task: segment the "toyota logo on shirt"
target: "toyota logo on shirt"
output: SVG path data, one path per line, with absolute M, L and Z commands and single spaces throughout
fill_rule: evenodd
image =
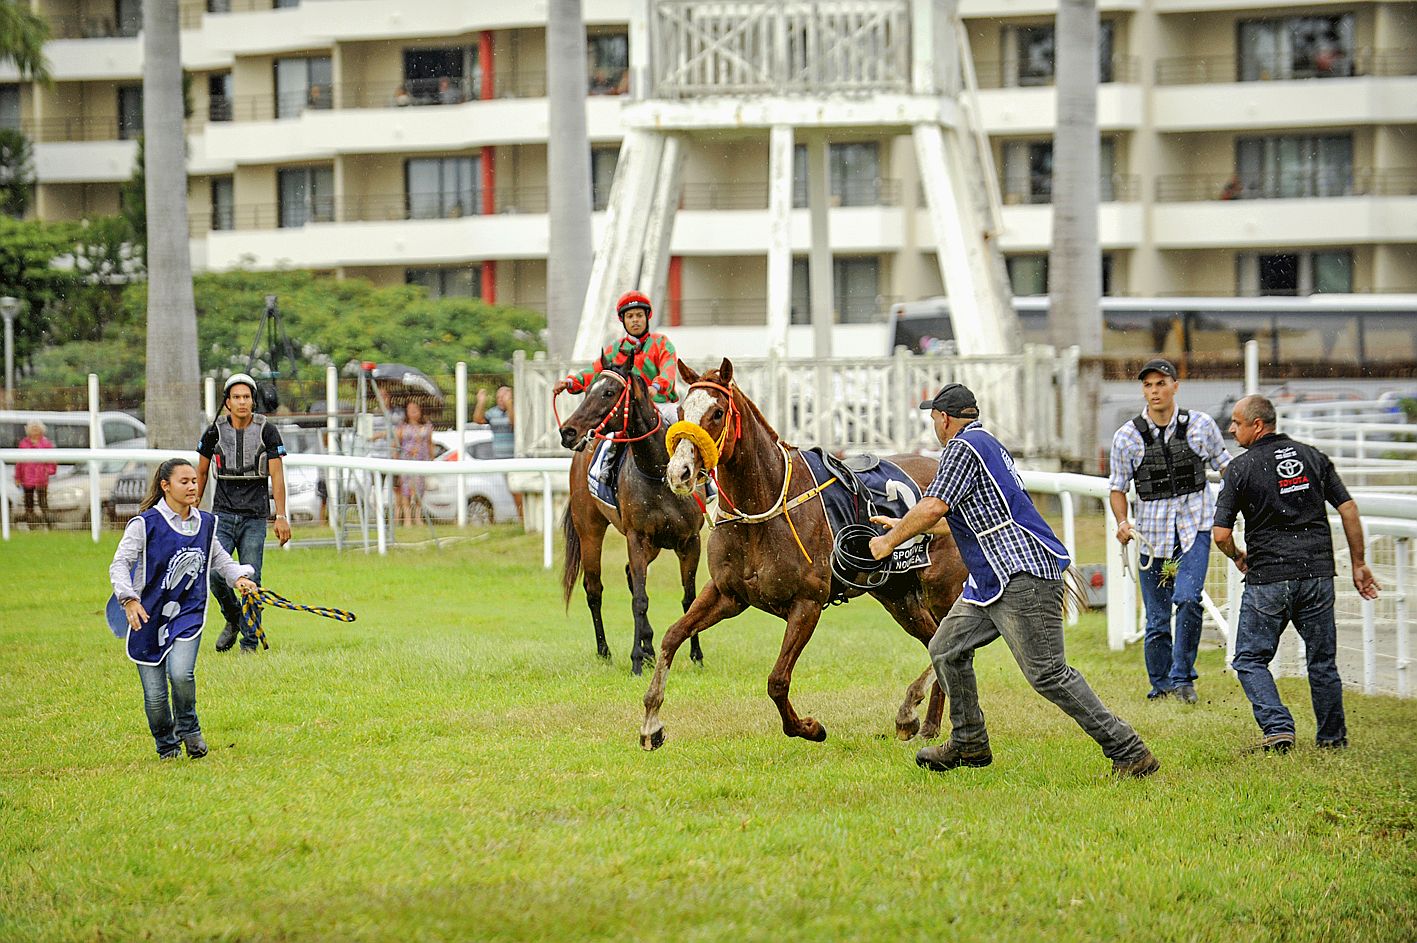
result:
M 1286 459 L 1279 462 L 1276 469 L 1279 477 L 1283 479 L 1295 478 L 1303 472 L 1303 464 L 1297 459 Z

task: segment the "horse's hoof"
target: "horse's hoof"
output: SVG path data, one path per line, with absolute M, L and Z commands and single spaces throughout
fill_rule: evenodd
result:
M 597 657 L 602 661 L 608 664 L 612 661 L 612 656 L 609 650 L 597 652 Z
M 632 663 L 632 674 L 635 676 L 641 676 L 643 672 L 643 665 L 639 662 Z
M 921 728 L 921 721 L 917 716 L 908 724 L 897 723 L 897 738 L 902 741 L 908 741 L 912 739 L 917 735 Z
M 922 727 L 919 732 L 920 738 L 924 740 L 935 740 L 939 738 L 940 734 L 940 727 L 931 725 Z
M 653 751 L 659 748 L 664 744 L 665 738 L 663 726 L 657 728 L 648 735 L 642 733 L 640 739 L 642 749 L 646 751 Z
M 827 738 L 827 732 L 825 726 L 813 719 L 808 718 L 804 724 L 804 730 L 801 736 L 806 739 L 812 742 L 824 742 Z

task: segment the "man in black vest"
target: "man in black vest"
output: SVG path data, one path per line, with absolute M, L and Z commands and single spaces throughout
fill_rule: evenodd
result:
M 1267 398 L 1251 394 L 1234 406 L 1230 427 L 1240 445 L 1247 449 L 1228 468 L 1216 511 L 1213 532 L 1214 542 L 1246 575 L 1232 665 L 1252 705 L 1266 751 L 1287 752 L 1295 743 L 1295 723 L 1281 700 L 1268 666 L 1275 654 L 1279 638 L 1291 621 L 1304 641 L 1312 703 L 1317 723 L 1317 746 L 1340 749 L 1347 746 L 1341 679 L 1337 670 L 1333 549 L 1325 503 L 1337 508 L 1350 554 L 1353 584 L 1364 599 L 1376 599 L 1380 588 L 1366 563 L 1362 527 L 1357 507 L 1325 453 L 1275 432 L 1276 410 Z M 1247 550 L 1236 547 L 1232 529 L 1238 515 L 1245 516 Z
M 212 508 L 218 519 L 216 537 L 220 544 L 240 562 L 254 567 L 253 579 L 260 583 L 269 507 L 268 494 L 275 496 L 275 532 L 282 546 L 290 540 L 291 533 L 286 512 L 286 491 L 281 458 L 287 453 L 278 430 L 264 416 L 254 413 L 256 384 L 248 374 L 240 373 L 230 376 L 224 386 L 224 402 L 228 415 L 217 418 L 207 429 L 198 447 L 200 457 L 198 471 L 199 501 L 206 488 L 209 472 L 215 467 L 215 489 Z M 254 632 L 241 621 L 241 606 L 232 590 L 213 576 L 212 589 L 226 622 L 216 644 L 217 651 L 228 651 L 241 633 L 241 653 L 258 652 L 258 640 Z
M 1151 685 L 1148 699 L 1174 696 L 1189 704 L 1197 703 L 1195 666 L 1203 619 L 1201 599 L 1209 556 L 1214 497 L 1206 482 L 1206 465 L 1220 471 L 1231 461 L 1214 419 L 1202 412 L 1176 408 L 1177 369 L 1169 360 L 1153 359 L 1138 374 L 1147 409 L 1117 430 L 1112 443 L 1110 461 L 1110 506 L 1119 524 L 1116 537 L 1124 546 L 1137 536 L 1142 540 L 1140 579 L 1146 617 L 1144 658 Z M 1130 521 L 1126 491 L 1134 481 L 1139 499 L 1136 527 Z M 1174 643 L 1172 629 L 1173 609 L 1175 614 Z

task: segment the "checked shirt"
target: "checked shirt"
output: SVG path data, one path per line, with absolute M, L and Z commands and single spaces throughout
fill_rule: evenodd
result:
M 1058 560 L 1020 527 L 1009 523 L 1012 519 L 1007 505 L 977 453 L 958 434 L 945 445 L 936 476 L 922 494 L 941 500 L 961 515 L 977 536 L 982 549 L 1002 577 L 1024 572 L 1049 580 L 1061 580 L 1062 574 Z M 960 432 L 985 428 L 976 420 Z
M 1135 529 L 1162 556 L 1170 556 L 1179 535 L 1181 553 L 1188 551 L 1202 529 L 1209 531 L 1213 524 L 1215 509 L 1215 492 L 1208 486 L 1193 494 L 1136 503 Z M 1126 493 L 1142 460 L 1145 449 L 1141 434 L 1129 420 L 1114 435 L 1110 455 L 1110 489 Z M 1219 428 L 1210 415 L 1191 409 L 1187 430 L 1187 445 L 1216 471 L 1223 470 L 1232 458 L 1224 446 Z M 1169 441 L 1176 431 L 1180 408 L 1176 407 L 1164 431 L 1165 441 Z M 1144 418 L 1155 438 L 1160 436 L 1160 428 L 1143 412 Z

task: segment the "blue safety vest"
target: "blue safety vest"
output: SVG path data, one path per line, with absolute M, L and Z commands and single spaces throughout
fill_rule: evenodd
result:
M 983 546 L 981 538 L 1004 528 L 1015 527 L 1023 531 L 1024 539 L 1036 542 L 1044 552 L 1057 558 L 1060 569 L 1066 569 L 1071 562 L 1068 552 L 1036 509 L 1015 469 L 1012 457 L 1000 442 L 984 429 L 965 430 L 956 436 L 980 458 L 984 472 L 978 487 L 992 487 L 998 492 L 1008 510 L 1008 516 L 992 523 L 988 529 L 976 533 L 957 507 L 951 507 L 945 516 L 969 574 L 962 596 L 967 602 L 985 606 L 997 600 L 1017 568 L 1004 566 L 1006 562 L 992 559 Z
M 211 513 L 199 511 L 200 523 L 196 533 L 188 536 L 174 530 L 155 506 L 140 515 L 146 528 L 146 548 L 133 573 L 140 601 L 149 618 L 139 631 L 127 630 L 125 638 L 128 657 L 138 664 L 155 665 L 163 662 L 175 641 L 199 635 L 203 627 L 207 602 L 210 553 L 217 520 Z M 109 604 L 110 624 L 115 614 L 116 599 L 111 598 Z

